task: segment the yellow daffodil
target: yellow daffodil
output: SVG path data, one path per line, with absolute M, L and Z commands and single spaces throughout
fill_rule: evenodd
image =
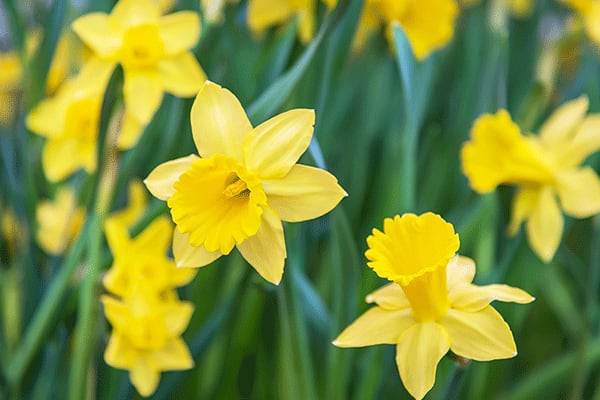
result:
M 37 218 L 39 226 L 36 237 L 40 247 L 49 254 L 58 255 L 62 254 L 71 243 L 79 234 L 85 220 L 85 210 L 77 206 L 77 197 L 75 191 L 66 186 L 59 189 L 53 201 L 41 201 L 37 208 Z
M 312 137 L 315 118 L 313 110 L 295 109 L 280 114 L 253 128 L 237 98 L 228 90 L 207 81 L 192 105 L 191 120 L 193 138 L 200 156 L 192 155 L 167 162 L 156 167 L 144 182 L 154 196 L 168 202 L 172 217 L 177 226 L 174 235 L 173 251 L 178 267 L 204 266 L 237 247 L 241 254 L 266 280 L 278 284 L 281 278 L 286 254 L 282 221 L 296 222 L 316 218 L 330 211 L 346 194 L 332 174 L 316 168 L 295 163 L 307 148 Z
M 313 38 L 315 30 L 316 8 L 316 0 L 249 0 L 248 5 L 248 27 L 256 34 L 260 34 L 270 27 L 284 23 L 296 17 L 298 18 L 298 34 L 301 42 L 306 44 Z M 335 7 L 336 1 L 324 1 L 329 8 Z
M 175 263 L 167 257 L 171 242 L 173 228 L 168 217 L 159 217 L 150 224 L 144 231 L 134 238 L 130 238 L 127 228 L 120 220 L 109 218 L 104 225 L 108 243 L 114 258 L 113 265 L 104 278 L 103 282 L 108 291 L 124 298 L 130 296 L 138 281 L 144 282 L 159 293 L 187 284 L 193 279 L 197 271 L 193 269 L 183 268 L 176 268 Z
M 435 50 L 441 48 L 450 42 L 453 36 L 455 22 L 459 10 L 455 0 L 430 0 L 426 2 L 414 0 L 366 0 L 358 27 L 354 48 L 360 48 L 371 32 L 383 25 L 386 27 L 388 39 L 392 42 L 392 26 L 395 22 L 402 27 L 411 45 L 413 52 L 418 60 L 424 60 Z
M 53 182 L 60 181 L 81 168 L 85 169 L 89 173 L 95 172 L 97 164 L 97 141 L 104 86 L 109 78 L 109 70 L 102 75 L 90 64 L 87 64 L 92 68 L 85 67 L 78 76 L 64 83 L 56 95 L 39 103 L 28 115 L 26 121 L 27 127 L 35 133 L 47 138 L 42 155 L 42 165 L 47 178 Z
M 194 309 L 192 303 L 179 301 L 174 291 L 161 296 L 142 282 L 138 282 L 129 296 L 121 301 L 109 296 L 102 296 L 105 314 L 112 326 L 113 331 L 104 355 L 105 362 L 112 367 L 129 370 L 130 380 L 141 395 L 148 396 L 155 392 L 162 371 L 183 370 L 193 368 L 193 360 L 185 343 L 180 336 L 185 331 Z
M 528 303 L 535 299 L 522 290 L 504 285 L 477 286 L 471 283 L 475 274 L 475 264 L 471 259 L 455 255 L 459 247 L 459 239 L 452 226 L 434 213 L 426 213 L 419 216 L 408 214 L 385 219 L 383 233 L 375 228 L 372 235 L 367 238 L 369 248 L 365 253 L 369 265 L 379 276 L 394 281 L 367 296 L 366 301 L 377 304 L 361 316 L 341 333 L 333 343 L 340 347 L 359 347 L 380 344 L 397 344 L 396 361 L 401 378 L 408 392 L 416 399 L 422 399 L 434 384 L 437 365 L 443 356 L 450 350 L 455 354 L 464 358 L 481 361 L 509 358 L 517 354 L 512 332 L 502 317 L 490 304 L 494 300 L 509 302 Z
M 600 46 L 600 1 L 596 0 L 560 0 L 560 2 L 573 9 L 580 17 L 585 29 L 586 33 L 592 42 L 598 46 Z
M 72 27 L 79 36 L 93 51 L 98 58 L 96 65 L 98 75 L 110 74 L 118 62 L 124 70 L 124 98 L 126 116 L 131 116 L 134 122 L 142 126 L 147 125 L 161 104 L 164 92 L 181 97 L 191 97 L 197 93 L 206 77 L 196 58 L 189 50 L 197 43 L 200 33 L 200 21 L 197 13 L 190 11 L 184 11 L 162 16 L 158 4 L 151 0 L 120 0 L 113 9 L 110 15 L 98 12 L 85 15 L 73 22 Z M 118 144 L 123 148 L 128 148 L 137 141 L 137 137 Z
M 589 100 L 583 96 L 562 106 L 541 126 L 539 136 L 524 136 L 506 111 L 502 110 L 493 115 L 484 115 L 478 118 L 471 131 L 472 140 L 463 146 L 462 155 L 463 170 L 473 189 L 479 193 L 491 192 L 500 184 L 515 185 L 519 188 L 514 200 L 509 232 L 515 235 L 522 222 L 526 221 L 526 231 L 529 242 L 536 254 L 547 263 L 552 259 L 561 241 L 563 226 L 561 207 L 564 213 L 575 218 L 586 218 L 600 212 L 600 180 L 592 168 L 579 166 L 586 157 L 600 149 L 600 114 L 586 115 Z

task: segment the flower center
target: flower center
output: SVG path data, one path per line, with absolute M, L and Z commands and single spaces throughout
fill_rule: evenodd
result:
M 236 174 L 232 172 L 230 183 L 228 178 L 226 182 L 226 186 L 223 192 L 224 195 L 229 198 L 234 198 L 242 200 L 248 199 L 250 195 L 250 191 L 246 183 Z
M 168 334 L 163 320 L 157 315 L 141 315 L 143 316 L 134 317 L 129 325 L 129 329 L 127 330 L 129 339 L 135 347 L 145 350 L 158 350 L 164 347 L 168 338 Z
M 267 199 L 258 177 L 241 165 L 234 159 L 217 154 L 210 158 L 196 160 L 188 171 L 182 174 L 174 185 L 175 193 L 168 201 L 172 216 L 178 230 L 183 233 L 189 233 L 190 244 L 195 247 L 204 246 L 207 251 L 219 251 L 224 254 L 228 254 L 236 244 L 240 244 L 249 237 L 255 235 L 261 224 L 262 209 Z
M 368 264 L 379 276 L 396 282 L 402 287 L 411 305 L 414 317 L 419 321 L 437 320 L 448 310 L 449 305 L 446 275 L 446 266 L 459 248 L 459 237 L 455 234 L 453 226 L 445 221 L 438 215 L 431 213 L 426 213 L 419 216 L 412 214 L 405 214 L 401 217 L 388 218 L 384 219 L 384 232 L 374 229 L 373 234 L 367 238 L 369 248 L 365 254 L 368 260 Z
M 89 97 L 76 100 L 70 104 L 67 110 L 64 134 L 67 137 L 78 138 L 83 141 L 96 140 L 99 127 L 99 120 L 101 109 L 101 101 L 99 98 Z
M 155 66 L 162 57 L 164 53 L 164 45 L 160 37 L 158 27 L 155 25 L 145 24 L 131 27 L 125 32 L 124 36 L 123 45 L 121 49 L 121 61 L 125 68 L 146 68 Z

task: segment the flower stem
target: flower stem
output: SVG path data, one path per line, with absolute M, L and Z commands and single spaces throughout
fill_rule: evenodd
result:
M 26 370 L 42 343 L 42 340 L 50 328 L 53 321 L 61 304 L 65 294 L 69 287 L 69 283 L 74 271 L 77 266 L 82 255 L 84 247 L 88 240 L 92 223 L 88 223 L 74 245 L 69 252 L 56 278 L 53 282 L 44 300 L 40 303 L 40 307 L 34 316 L 26 331 L 25 337 L 21 345 L 16 351 L 6 371 L 7 379 L 11 388 L 16 389 L 20 384 L 22 378 Z

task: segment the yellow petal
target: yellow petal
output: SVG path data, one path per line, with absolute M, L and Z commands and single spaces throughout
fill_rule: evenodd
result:
M 28 113 L 26 120 L 26 125 L 29 130 L 37 134 L 50 138 L 57 138 L 65 131 L 66 107 L 59 101 L 55 99 L 46 99 L 42 101 Z
M 206 79 L 206 76 L 200 65 L 191 52 L 185 52 L 175 56 L 161 60 L 158 65 L 158 71 L 162 85 L 167 92 L 179 97 L 192 97 L 198 93 Z
M 104 354 L 104 359 L 107 364 L 115 368 L 124 369 L 129 369 L 134 364 L 136 355 L 135 352 L 122 334 L 113 333 L 110 338 Z
M 396 282 L 392 282 L 367 295 L 366 302 L 371 303 L 375 303 L 383 309 L 388 310 L 401 310 L 410 307 L 410 303 L 403 290 Z
M 486 307 L 493 301 L 513 302 L 521 304 L 526 304 L 535 301 L 533 297 L 521 289 L 501 284 L 495 284 L 480 286 L 464 283 L 454 286 L 449 292 L 449 297 L 452 308 L 468 312 L 476 312 Z
M 257 234 L 250 237 L 236 246 L 246 261 L 266 280 L 274 284 L 278 284 L 281 280 L 283 272 L 285 260 L 287 256 L 286 251 L 283 229 L 280 218 L 273 210 L 268 207 L 263 207 L 262 222 Z
M 101 299 L 106 317 L 109 321 L 115 330 L 121 330 L 128 324 L 130 311 L 125 304 L 111 296 L 103 295 Z
M 546 121 L 540 128 L 539 135 L 543 143 L 549 147 L 554 147 L 565 144 L 573 136 L 585 117 L 589 104 L 587 96 L 582 96 L 577 99 L 567 102 L 557 109 Z
M 174 337 L 182 335 L 189 323 L 191 317 L 194 311 L 194 307 L 192 303 L 188 302 L 177 302 L 164 308 L 165 314 L 165 321 L 169 334 Z
M 361 315 L 338 336 L 333 343 L 337 347 L 361 347 L 379 344 L 395 344 L 399 342 L 401 335 L 410 327 L 417 323 L 412 316 L 410 309 L 398 310 L 388 310 L 378 307 L 373 307 Z
M 536 207 L 539 200 L 540 191 L 537 189 L 533 189 L 525 187 L 518 190 L 513 200 L 511 219 L 508 230 L 509 235 L 515 235 L 518 231 L 522 222 L 528 218 Z
M 175 190 L 173 186 L 174 184 L 184 172 L 191 168 L 192 165 L 199 157 L 191 153 L 191 155 L 165 162 L 157 166 L 147 177 L 143 182 L 154 197 L 166 201 L 174 194 Z
M 124 28 L 147 24 L 158 24 L 160 16 L 160 9 L 156 1 L 149 0 L 119 0 L 114 7 L 111 13 L 111 22 Z
M 248 2 L 248 27 L 255 33 L 261 33 L 270 26 L 284 22 L 292 18 L 295 11 L 290 2 L 284 1 L 258 0 L 253 0 Z
M 188 50 L 195 46 L 200 36 L 200 19 L 197 13 L 192 11 L 182 11 L 167 15 L 160 18 L 159 25 L 160 36 L 165 45 L 165 51 L 167 55 L 171 55 L 183 52 Z
M 49 140 L 44 147 L 42 157 L 42 165 L 47 178 L 52 182 L 57 182 L 62 180 L 76 171 L 82 166 L 82 158 L 87 155 L 81 154 L 75 140 L 63 140 L 57 139 L 55 140 Z
M 237 98 L 228 90 L 207 80 L 194 101 L 191 112 L 191 123 L 193 138 L 198 151 L 201 156 L 207 158 L 215 154 L 221 154 L 235 159 L 242 163 L 242 151 L 244 138 L 253 129 L 244 110 Z
M 456 255 L 449 262 L 447 266 L 447 275 L 448 289 L 450 290 L 454 285 L 462 283 L 468 283 L 472 282 L 475 275 L 475 264 L 473 260 L 467 257 Z
M 200 267 L 205 266 L 211 263 L 222 255 L 220 251 L 209 252 L 202 246 L 194 247 L 189 244 L 189 233 L 183 234 L 176 229 L 174 230 L 173 245 L 173 252 L 177 267 L 183 268 L 194 267 Z
M 115 62 L 106 60 L 92 56 L 87 59 L 76 78 L 79 85 L 94 93 L 99 93 L 99 97 L 101 97 L 110 79 L 116 64 Z
M 156 368 L 162 371 L 184 370 L 192 368 L 194 366 L 194 362 L 187 346 L 181 338 L 174 338 L 166 343 L 165 347 L 152 353 L 151 357 L 152 363 Z
M 561 241 L 563 226 L 563 217 L 560 210 L 554 192 L 549 188 L 545 188 L 540 191 L 537 205 L 536 206 L 527 222 L 526 229 L 528 240 L 534 252 L 546 263 L 552 259 Z
M 139 357 L 135 362 L 130 371 L 130 378 L 131 382 L 138 392 L 141 395 L 146 397 L 151 395 L 155 392 L 160 380 L 160 373 L 156 370 L 145 360 Z
M 167 253 L 171 244 L 171 242 L 173 227 L 168 216 L 160 216 L 150 223 L 139 235 L 134 238 L 135 245 L 142 249 L 144 249 L 148 252 L 150 251 L 161 255 Z
M 600 212 L 600 179 L 593 169 L 589 167 L 585 167 L 580 169 L 561 172 L 557 174 L 557 191 L 562 208 L 566 214 L 578 218 L 587 218 Z
M 110 23 L 110 17 L 106 14 L 97 12 L 87 14 L 80 17 L 73 22 L 71 27 L 84 43 L 94 51 L 98 56 L 104 58 L 112 58 L 122 45 L 122 38 Z
M 407 329 L 401 337 L 397 346 L 396 361 L 402 381 L 407 390 L 415 399 L 421 400 L 434 385 L 437 366 L 442 357 L 447 353 L 450 346 L 448 334 L 442 326 L 434 322 L 427 322 L 425 323 L 419 323 Z
M 108 218 L 104 224 L 104 229 L 109 247 L 114 257 L 123 252 L 123 249 L 129 248 L 131 241 L 126 227 L 117 219 L 112 218 Z
M 562 151 L 559 163 L 562 165 L 569 167 L 576 166 L 582 163 L 587 157 L 600 149 L 600 114 L 594 114 L 587 117 L 580 126 L 571 141 L 556 151 Z
M 510 358 L 516 355 L 516 346 L 510 328 L 499 313 L 493 307 L 489 306 L 477 312 L 469 312 L 453 309 L 449 310 L 440 322 L 446 329 L 450 337 L 450 348 L 455 354 L 472 360 L 483 361 Z
M 294 165 L 287 176 L 280 179 L 271 179 L 263 180 L 262 184 L 270 206 L 277 211 L 283 221 L 294 222 L 309 220 L 323 215 L 333 209 L 347 193 L 340 187 L 335 177 L 328 172 L 317 168 L 301 165 Z
M 280 114 L 264 122 L 252 130 L 244 142 L 244 159 L 248 168 L 256 171 L 261 178 L 280 178 L 286 175 L 309 146 L 313 132 L 315 120 L 314 110 L 302 109 L 295 109 Z
M 117 144 L 120 150 L 125 150 L 129 149 L 135 145 L 138 141 L 144 131 L 145 125 L 141 124 L 136 118 L 131 115 L 131 113 L 124 112 L 122 121 L 121 130 L 117 140 Z
M 455 21 L 459 11 L 457 4 L 454 0 L 429 0 L 426 5 L 415 1 L 405 2 L 387 1 L 387 6 L 382 7 L 383 14 L 388 23 L 399 23 L 402 28 L 405 32 L 409 40 L 414 53 L 418 60 L 423 60 L 428 57 L 431 52 L 444 46 L 451 41 L 453 36 Z M 398 4 L 406 4 L 403 6 Z
M 147 125 L 152 119 L 161 104 L 163 96 L 163 89 L 160 77 L 157 73 L 153 71 L 125 70 L 124 87 L 123 89 L 126 112 L 130 113 L 143 125 Z
M 500 184 L 535 184 L 552 183 L 554 178 L 542 151 L 535 146 L 535 142 L 522 136 L 519 128 L 512 120 L 509 114 L 504 110 L 500 110 L 494 115 L 486 114 L 478 118 L 473 125 L 471 132 L 472 140 L 464 144 L 461 153 L 463 171 L 469 180 L 472 188 L 479 193 L 484 193 L 492 191 Z
M 313 38 L 315 29 L 315 17 L 314 2 L 309 2 L 307 8 L 303 9 L 298 12 L 298 16 L 299 20 L 298 25 L 298 35 L 300 40 L 303 44 L 307 44 Z

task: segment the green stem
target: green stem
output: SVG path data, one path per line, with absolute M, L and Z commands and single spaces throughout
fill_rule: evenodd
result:
M 52 284 L 45 298 L 40 304 L 40 306 L 27 329 L 22 345 L 15 352 L 15 354 L 7 369 L 7 379 L 10 387 L 16 389 L 19 385 L 24 374 L 31 361 L 37 352 L 41 344 L 43 339 L 51 327 L 60 305 L 69 287 L 69 283 L 74 271 L 80 260 L 93 223 L 88 223 L 74 245 L 70 250 L 64 263 Z
M 545 366 L 538 368 L 527 375 L 527 378 L 512 386 L 514 390 L 504 393 L 499 399 L 522 400 L 526 400 L 536 398 L 544 398 L 543 394 L 556 393 L 559 385 L 564 385 L 565 381 L 564 377 L 570 374 L 578 361 L 578 349 L 561 356 L 545 364 Z M 600 360 L 600 337 L 596 337 L 587 344 L 588 351 L 585 353 L 584 362 L 590 365 Z
M 69 379 L 69 394 L 68 398 L 72 400 L 77 400 L 85 398 L 85 392 L 88 372 L 92 352 L 95 346 L 97 333 L 96 325 L 97 309 L 98 305 L 97 300 L 97 284 L 99 280 L 101 260 L 102 244 L 102 227 L 103 217 L 101 211 L 96 211 L 92 220 L 92 225 L 93 229 L 90 240 L 89 262 L 87 266 L 88 270 L 83 282 L 79 302 L 79 307 L 80 312 L 78 320 L 77 329 L 75 333 L 73 357 Z

